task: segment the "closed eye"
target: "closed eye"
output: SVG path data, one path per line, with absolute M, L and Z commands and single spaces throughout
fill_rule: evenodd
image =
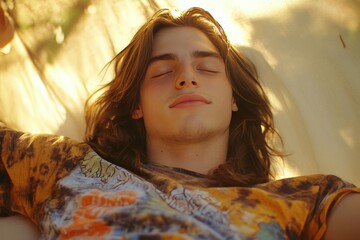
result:
M 219 71 L 212 70 L 206 69 L 197 69 L 200 71 L 212 73 L 219 73 Z
M 168 72 L 161 73 L 153 76 L 153 78 L 157 78 L 165 75 L 173 72 L 174 71 L 166 71 Z

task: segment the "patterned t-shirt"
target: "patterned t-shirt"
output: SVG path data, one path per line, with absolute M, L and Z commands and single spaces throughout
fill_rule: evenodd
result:
M 115 165 L 103 159 L 86 144 L 65 137 L 49 135 L 32 135 L 0 127 L 0 216 L 7 216 L 19 213 L 31 219 L 40 229 L 42 239 L 267 239 L 321 239 L 326 229 L 327 213 L 347 194 L 360 191 L 360 189 L 332 175 L 314 175 L 284 179 L 248 187 L 206 187 L 206 176 L 181 169 L 152 164 L 142 164 L 144 176 L 139 176 L 125 169 Z

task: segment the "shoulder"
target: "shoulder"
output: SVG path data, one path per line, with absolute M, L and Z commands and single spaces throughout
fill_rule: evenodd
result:
M 342 240 L 359 239 L 360 237 L 360 230 L 359 226 L 360 218 L 360 189 L 354 193 L 348 194 L 342 197 L 336 204 L 329 212 L 327 219 L 327 225 L 326 232 L 324 238 L 329 240 L 342 239 Z

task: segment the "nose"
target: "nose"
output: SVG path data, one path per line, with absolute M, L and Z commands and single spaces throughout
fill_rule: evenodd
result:
M 199 87 L 199 84 L 194 75 L 193 71 L 188 66 L 187 68 L 182 70 L 176 80 L 175 84 L 175 88 L 177 89 L 181 89 L 195 87 Z

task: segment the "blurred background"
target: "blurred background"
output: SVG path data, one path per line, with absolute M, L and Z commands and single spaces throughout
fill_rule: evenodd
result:
M 54 133 L 81 140 L 84 133 L 83 105 L 88 95 L 112 77 L 112 68 L 103 67 L 127 44 L 135 32 L 157 9 L 165 7 L 183 9 L 193 6 L 204 7 L 221 23 L 233 44 L 237 45 L 242 52 L 254 61 L 259 71 L 260 77 L 272 102 L 276 125 L 284 139 L 286 151 L 291 154 L 284 162 L 276 165 L 278 178 L 317 173 L 334 174 L 360 186 L 360 23 L 360 0 L 204 0 L 200 1 L 178 0 L 40 0 L 0 0 L 1 6 L 13 24 L 15 31 L 14 39 L 0 51 L 0 119 L 13 128 L 34 133 Z M 1 237 L 5 239 L 37 239 L 39 233 L 29 221 L 19 216 L 0 219 Z
M 278 163 L 278 178 L 316 173 L 335 174 L 350 182 L 360 185 L 360 125 L 360 0 L 226 0 L 221 1 L 209 0 L 198 1 L 176 0 L 70 0 L 47 1 L 43 0 L 1 0 L 1 5 L 13 22 L 15 29 L 15 35 L 11 43 L 2 49 L 0 55 L 0 119 L 12 127 L 34 133 L 51 133 L 64 135 L 81 140 L 84 133 L 83 105 L 88 95 L 112 77 L 112 68 L 103 67 L 127 44 L 135 32 L 157 9 L 165 7 L 183 9 L 193 6 L 204 7 L 222 24 L 232 43 L 238 46 L 241 51 L 255 62 L 272 103 L 277 127 L 284 139 L 286 151 L 291 154 L 284 163 Z

